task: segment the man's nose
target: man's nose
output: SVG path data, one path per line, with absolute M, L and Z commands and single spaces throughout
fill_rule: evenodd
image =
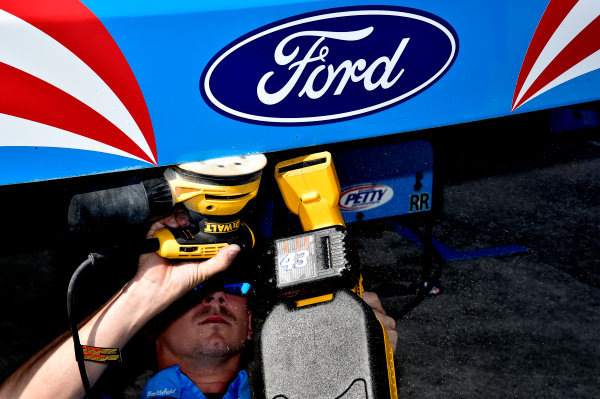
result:
M 208 304 L 213 304 L 217 303 L 219 304 L 223 304 L 227 302 L 227 296 L 225 292 L 223 291 L 216 291 L 209 294 L 204 298 L 204 302 Z

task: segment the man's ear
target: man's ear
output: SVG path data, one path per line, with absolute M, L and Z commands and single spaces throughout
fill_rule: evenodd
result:
M 252 338 L 253 333 L 252 320 L 252 311 L 250 310 L 248 310 L 248 332 L 247 339 L 249 342 Z

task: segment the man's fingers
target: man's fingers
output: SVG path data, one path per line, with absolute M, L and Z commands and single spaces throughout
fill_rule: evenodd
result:
M 187 212 L 184 208 L 176 208 L 172 214 L 157 221 L 152 224 L 147 233 L 146 237 L 147 239 L 152 238 L 153 234 L 157 231 L 164 228 L 168 227 L 175 228 L 186 227 L 190 224 Z
M 366 290 L 363 294 L 363 300 L 375 311 L 381 313 L 385 315 L 386 313 L 383 307 L 377 294 L 373 292 L 367 291 Z
M 234 260 L 241 250 L 240 246 L 236 244 L 232 244 L 225 247 L 220 250 L 215 258 L 225 258 L 226 262 L 228 262 L 228 266 Z
M 396 330 L 396 321 L 392 318 L 386 315 L 386 313 L 377 294 L 373 292 L 365 291 L 363 294 L 363 299 L 373 310 L 376 316 L 379 320 L 387 332 L 389 337 L 390 345 L 395 353 L 398 338 L 398 334 Z
M 376 313 L 376 315 L 382 324 L 385 328 L 391 330 L 395 330 L 396 326 L 396 321 L 392 318 L 386 315 L 380 313 Z
M 172 214 L 153 223 L 149 229 L 146 237 L 147 239 L 152 238 L 152 235 L 157 231 L 164 228 L 169 227 L 173 228 L 186 227 L 190 224 L 187 213 L 183 209 L 178 209 Z
M 397 331 L 393 330 L 387 330 L 390 343 L 391 346 L 394 353 L 396 352 L 396 350 L 398 338 L 399 337 Z
M 197 274 L 194 282 L 193 283 L 194 286 L 200 284 L 216 274 L 226 270 L 231 264 L 240 251 L 242 249 L 236 244 L 232 244 L 221 249 L 216 256 L 197 265 Z
M 394 319 L 388 316 L 378 312 L 375 312 L 375 314 L 378 319 L 387 332 L 389 338 L 390 344 L 395 353 L 398 338 L 398 334 L 396 330 L 396 323 Z
M 174 212 L 173 214 L 175 218 L 176 226 L 174 227 L 186 227 L 190 224 L 189 220 L 188 215 L 185 209 L 179 208 L 177 208 Z

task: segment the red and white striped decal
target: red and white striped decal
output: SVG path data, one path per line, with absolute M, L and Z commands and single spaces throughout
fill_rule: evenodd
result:
M 95 15 L 78 0 L 3 0 L 0 6 L 0 103 L 0 146 L 35 146 L 73 148 L 109 153 L 157 164 L 157 157 L 154 135 L 147 107 L 136 79 L 121 51 L 109 33 Z
M 514 94 L 512 106 L 513 111 L 527 102 L 545 92 L 559 85 L 577 77 L 600 68 L 600 0 L 551 0 L 546 9 L 532 39 L 521 68 Z

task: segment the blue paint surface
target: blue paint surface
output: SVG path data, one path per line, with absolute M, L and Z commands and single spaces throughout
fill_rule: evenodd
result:
M 456 58 L 448 70 L 429 86 L 406 99 L 375 113 L 367 113 L 353 119 L 317 125 L 287 126 L 266 126 L 232 118 L 216 111 L 203 99 L 200 88 L 201 76 L 213 58 L 231 44 L 251 33 L 307 13 L 322 13 L 332 8 L 376 5 L 380 7 L 398 7 L 397 1 L 322 0 L 186 1 L 171 2 L 157 1 L 82 0 L 104 26 L 125 57 L 143 94 L 152 124 L 158 156 L 158 165 L 167 165 L 229 155 L 276 151 L 399 133 L 509 115 L 516 83 L 525 54 L 549 0 L 486 2 L 431 0 L 406 0 L 400 6 L 414 9 L 416 15 L 431 15 L 440 20 L 455 32 L 459 46 Z M 149 167 L 153 165 L 134 159 L 82 150 L 32 147 L 0 147 L 0 185 Z M 438 60 L 447 50 L 436 37 L 436 30 L 426 29 L 414 21 L 399 24 L 400 36 L 410 39 L 396 66 L 405 70 L 399 82 L 404 91 L 413 87 L 427 74 L 417 66 L 424 60 Z M 253 51 L 243 54 L 232 62 L 219 78 L 221 83 L 228 80 L 227 73 L 235 83 L 235 71 L 248 78 L 224 90 L 231 100 L 246 98 L 256 106 L 256 82 L 248 81 L 264 75 L 271 69 L 278 37 L 272 42 L 261 42 L 259 54 Z M 519 113 L 598 99 L 600 94 L 600 71 L 596 70 L 551 89 L 515 111 Z M 373 42 L 340 43 L 323 41 L 329 52 L 322 61 L 312 63 L 313 67 L 363 59 L 370 63 L 380 57 L 392 55 L 394 46 L 389 47 L 384 38 L 392 33 L 382 26 L 368 22 L 363 28 L 374 27 Z M 360 85 L 354 85 L 348 98 L 331 93 L 320 103 L 294 93 L 292 111 L 302 114 L 307 109 L 346 109 L 354 101 L 368 104 L 389 98 L 386 89 L 360 92 Z M 305 28 L 336 31 L 355 30 L 363 25 L 336 23 Z M 310 75 L 308 69 L 301 78 L 304 83 Z M 15 132 L 0 131 L 0 135 L 9 135 Z M 300 47 L 306 52 L 308 41 Z M 274 107 L 271 115 L 279 113 Z

